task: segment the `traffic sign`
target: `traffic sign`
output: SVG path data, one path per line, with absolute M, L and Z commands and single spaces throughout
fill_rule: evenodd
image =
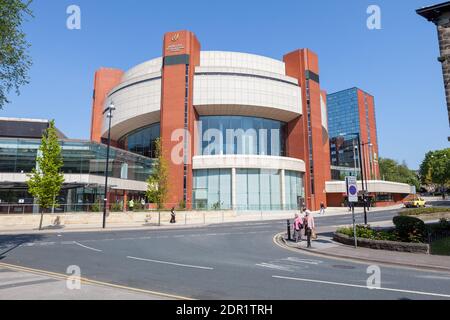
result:
M 349 202 L 354 203 L 358 202 L 358 189 L 357 180 L 355 176 L 347 176 L 346 179 L 346 190 Z

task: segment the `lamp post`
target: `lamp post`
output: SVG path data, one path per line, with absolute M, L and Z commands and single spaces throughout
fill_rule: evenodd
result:
M 364 223 L 366 226 L 368 222 L 367 218 L 366 197 L 366 190 L 364 182 L 365 178 L 365 165 L 364 160 L 362 157 L 363 152 L 362 149 L 362 145 L 359 131 L 355 133 L 351 133 L 345 134 L 347 133 L 340 134 L 340 136 L 356 136 L 358 143 L 357 141 L 358 149 L 358 156 L 360 164 L 361 176 L 362 185 L 363 197 L 364 217 Z
M 107 153 L 106 161 L 105 180 L 104 198 L 103 219 L 103 229 L 107 228 L 106 227 L 107 201 L 108 203 L 108 186 L 109 164 L 110 151 L 111 135 L 111 127 L 112 113 L 115 109 L 115 107 L 113 103 L 111 103 L 103 112 L 103 114 L 107 113 L 107 117 L 109 122 L 108 127 Z

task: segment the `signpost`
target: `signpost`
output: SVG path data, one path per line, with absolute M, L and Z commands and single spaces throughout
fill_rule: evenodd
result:
M 354 176 L 348 176 L 345 178 L 346 184 L 346 191 L 349 203 L 350 203 L 352 210 L 353 226 L 354 236 L 355 248 L 357 248 L 357 239 L 356 228 L 355 209 L 355 205 L 358 201 L 358 191 L 357 178 Z

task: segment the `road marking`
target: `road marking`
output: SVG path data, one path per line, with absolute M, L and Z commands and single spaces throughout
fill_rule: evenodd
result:
M 272 269 L 273 269 L 290 272 L 294 272 L 291 267 L 279 265 L 274 264 L 270 263 L 262 263 L 260 264 L 256 264 L 256 266 Z
M 209 267 L 198 266 L 192 265 L 183 264 L 171 262 L 157 260 L 140 258 L 137 257 L 127 256 L 128 259 L 130 259 L 142 261 L 152 262 L 156 263 L 172 265 L 176 266 L 192 268 L 208 270 L 214 270 L 213 268 Z
M 420 278 L 426 279 L 441 280 L 446 280 L 450 281 L 450 277 L 442 276 L 435 276 L 431 275 L 419 276 L 419 275 L 415 277 Z
M 85 284 L 91 284 L 109 287 L 141 293 L 148 294 L 156 295 L 164 297 L 171 299 L 188 300 L 194 300 L 194 299 L 182 296 L 181 296 L 142 289 L 113 284 L 90 279 L 86 278 L 80 278 L 80 281 Z M 71 277 L 71 275 L 63 274 L 42 270 L 25 267 L 3 263 L 0 263 L 0 267 L 15 271 L 27 272 L 43 276 L 47 276 L 63 280 L 65 280 Z
M 285 259 L 282 259 L 287 261 L 294 262 L 303 263 L 307 264 L 318 265 L 324 262 L 320 261 L 321 260 L 303 259 L 293 257 L 289 257 Z
M 421 295 L 434 296 L 450 298 L 450 294 L 445 294 L 433 293 L 417 291 L 407 290 L 388 288 L 370 288 L 366 286 L 360 285 L 351 284 L 334 282 L 317 280 L 310 279 L 294 278 L 292 277 L 276 276 L 274 274 L 273 278 L 298 281 L 308 282 L 324 284 L 342 286 L 350 287 L 361 288 L 369 290 L 377 290 L 397 292 L 414 294 Z
M 94 251 L 98 252 L 102 252 L 102 250 L 97 249 L 83 245 L 75 241 L 73 243 L 81 247 Z

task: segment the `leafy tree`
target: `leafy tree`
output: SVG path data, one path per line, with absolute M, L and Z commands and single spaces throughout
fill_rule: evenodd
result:
M 409 169 L 406 163 L 404 161 L 401 165 L 396 161 L 392 159 L 384 158 L 379 158 L 379 165 L 381 177 L 386 181 L 404 183 L 415 186 L 418 191 L 420 187 L 420 183 L 417 175 L 414 171 Z
M 63 161 L 61 153 L 61 147 L 58 140 L 57 133 L 53 119 L 49 124 L 48 129 L 44 132 L 38 154 L 36 159 L 37 167 L 28 175 L 30 179 L 27 182 L 30 194 L 32 194 L 41 209 L 41 216 L 39 230 L 42 230 L 43 215 L 45 209 L 53 208 L 57 206 L 57 197 L 64 182 L 64 177 L 61 171 L 63 165 Z
M 32 64 L 31 59 L 26 51 L 30 46 L 25 39 L 26 35 L 21 29 L 25 16 L 33 16 L 29 7 L 32 0 L 25 1 L 17 0 L 0 0 L 0 110 L 6 103 L 10 103 L 6 95 L 14 88 L 16 94 L 20 94 L 19 88 L 29 82 L 27 74 Z
M 425 158 L 420 167 L 420 172 L 421 180 L 423 184 L 428 186 L 433 185 L 441 186 L 443 188 L 450 186 L 450 148 L 436 151 L 431 151 L 426 154 Z M 445 193 L 443 196 L 445 197 Z
M 157 203 L 158 209 L 162 209 L 168 192 L 168 167 L 166 159 L 165 160 L 163 156 L 161 142 L 160 138 L 155 141 L 156 156 L 156 160 L 152 169 L 152 173 L 147 180 L 148 188 L 146 193 L 150 203 Z

